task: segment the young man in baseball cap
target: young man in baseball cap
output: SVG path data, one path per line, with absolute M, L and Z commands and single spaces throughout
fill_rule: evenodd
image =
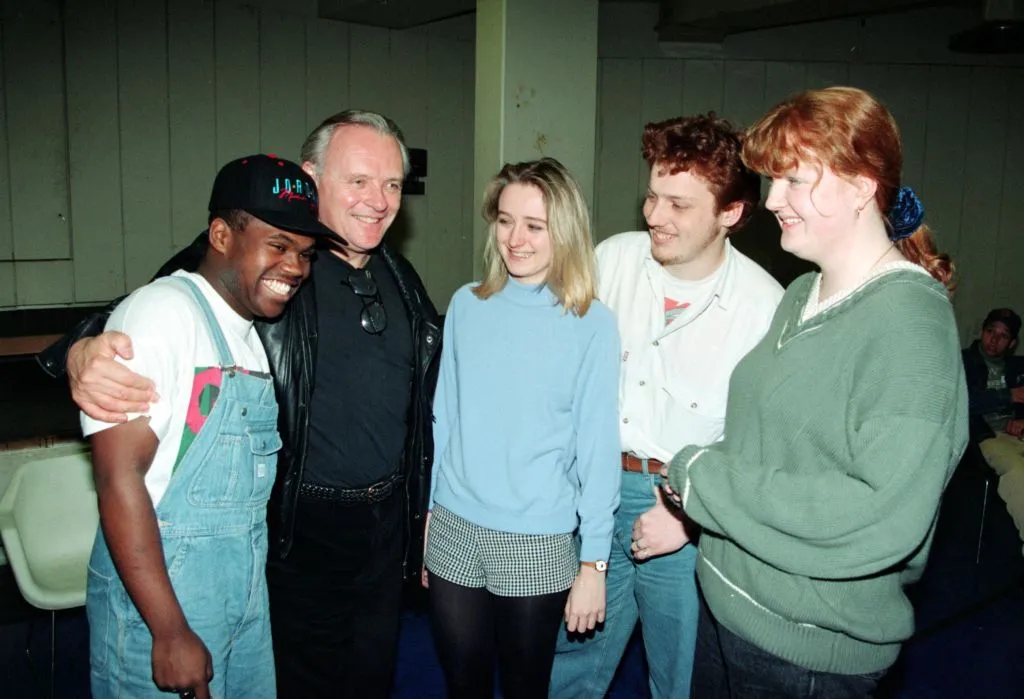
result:
M 226 164 L 217 175 L 209 203 L 209 247 L 196 273 L 180 271 L 135 290 L 114 310 L 105 327 L 131 335 L 135 355 L 124 363 L 154 380 L 161 397 L 146 414 L 131 415 L 125 424 L 102 423 L 82 415 L 83 433 L 90 438 L 101 523 L 89 567 L 87 605 L 89 619 L 92 693 L 94 697 L 164 697 L 169 690 L 183 697 L 274 697 L 275 681 L 264 568 L 267 552 L 266 505 L 275 479 L 276 453 L 282 444 L 277 431 L 277 406 L 266 354 L 253 325 L 254 318 L 276 318 L 308 275 L 315 243 L 344 243 L 318 220 L 317 190 L 311 178 L 296 164 L 273 156 L 253 155 Z

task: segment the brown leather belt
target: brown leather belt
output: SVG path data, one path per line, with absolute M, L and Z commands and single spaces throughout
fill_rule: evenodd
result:
M 632 454 L 624 451 L 621 456 L 622 469 L 628 472 L 644 473 L 644 460 L 647 464 L 647 472 L 655 475 L 659 474 L 664 462 L 654 459 L 641 459 Z

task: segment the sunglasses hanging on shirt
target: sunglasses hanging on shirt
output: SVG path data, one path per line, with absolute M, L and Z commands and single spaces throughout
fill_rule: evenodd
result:
M 360 316 L 360 323 L 364 331 L 373 335 L 378 335 L 386 329 L 387 323 L 387 316 L 381 298 L 378 287 L 369 270 L 356 270 L 350 274 L 343 283 L 350 287 L 355 295 L 361 299 L 363 306 Z

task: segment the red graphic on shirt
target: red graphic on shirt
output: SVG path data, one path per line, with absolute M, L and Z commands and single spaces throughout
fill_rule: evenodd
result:
M 224 369 L 220 367 L 196 367 L 185 419 L 185 424 L 175 463 L 175 469 L 198 435 L 204 424 L 212 412 L 220 393 L 223 380 Z M 249 374 L 248 370 L 236 367 L 230 370 Z
M 666 326 L 668 325 L 682 314 L 691 304 L 687 301 L 677 301 L 668 297 L 664 297 L 664 309 Z
M 186 427 L 193 437 L 198 434 L 206 419 L 211 412 L 219 392 L 222 380 L 222 369 L 218 367 L 211 367 L 207 368 L 197 368 L 186 415 Z

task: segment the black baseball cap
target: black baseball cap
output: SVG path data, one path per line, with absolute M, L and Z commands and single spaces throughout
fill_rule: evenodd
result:
M 1021 329 L 1022 321 L 1020 316 L 1011 309 L 1007 308 L 998 308 L 990 311 L 986 317 L 982 327 L 986 328 L 994 322 L 1001 322 L 1005 324 L 1013 339 L 1017 339 Z
M 274 227 L 298 234 L 338 241 L 347 244 L 340 236 L 319 221 L 319 208 L 317 188 L 311 177 L 296 163 L 270 154 L 256 154 L 234 160 L 223 166 L 216 176 L 209 203 L 210 213 L 235 209 L 244 211 Z

